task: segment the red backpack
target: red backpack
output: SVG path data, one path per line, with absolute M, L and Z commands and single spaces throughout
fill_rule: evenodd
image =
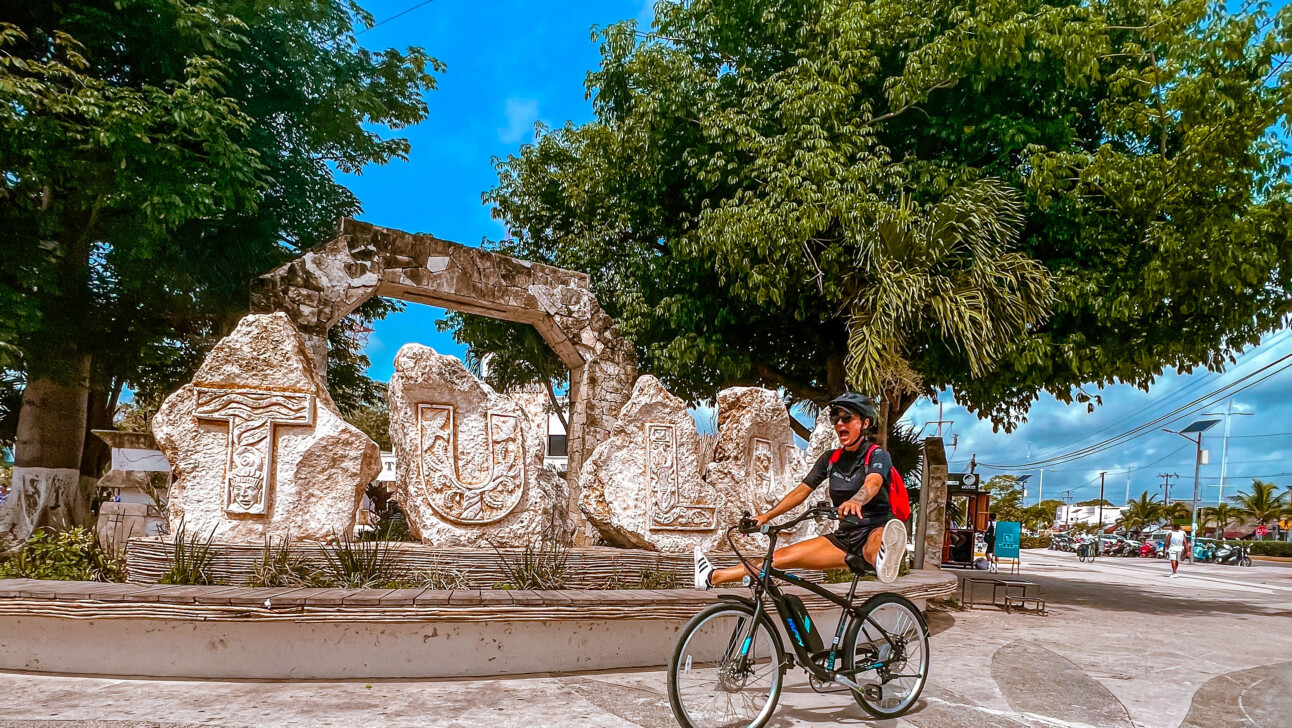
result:
M 896 468 L 891 467 L 889 477 L 889 498 L 890 508 L 895 518 L 902 521 L 908 520 L 911 515 L 909 497 L 904 481 Z M 863 466 L 868 468 L 872 454 L 880 446 L 872 444 L 868 450 L 864 460 Z M 835 449 L 829 459 L 829 463 L 832 467 L 837 463 L 843 451 L 842 449 Z

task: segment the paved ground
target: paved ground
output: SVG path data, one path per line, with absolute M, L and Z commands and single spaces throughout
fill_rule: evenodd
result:
M 1182 565 L 1180 579 L 1165 579 L 1170 568 L 1163 561 L 1108 558 L 1087 566 L 1068 553 L 1025 551 L 1023 576 L 1040 584 L 1050 605 L 1049 616 L 1010 615 L 988 608 L 930 614 L 934 651 L 930 684 L 918 708 L 901 720 L 874 724 L 844 695 L 813 694 L 801 672 L 792 672 L 772 726 L 883 725 L 927 728 L 1277 728 L 1292 724 L 1292 564 L 1259 563 L 1253 568 Z M 68 726 L 173 728 L 180 725 L 253 726 L 483 727 L 496 725 L 628 728 L 662 728 L 673 725 L 660 670 L 485 680 L 349 682 L 331 683 L 150 681 L 0 674 L 0 728 Z

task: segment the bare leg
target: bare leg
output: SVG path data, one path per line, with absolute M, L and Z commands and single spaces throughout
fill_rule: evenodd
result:
M 870 533 L 863 548 L 863 556 L 867 562 L 874 566 L 882 543 L 884 530 L 883 528 L 878 528 Z
M 773 566 L 781 570 L 794 568 L 824 570 L 844 567 L 846 554 L 827 539 L 823 537 L 818 537 L 777 550 L 773 556 Z M 731 567 L 715 570 L 710 577 L 711 583 L 715 585 L 738 581 L 750 571 L 741 564 Z M 866 546 L 868 559 L 873 560 L 881 541 L 875 537 L 883 534 L 877 533 L 871 536 Z

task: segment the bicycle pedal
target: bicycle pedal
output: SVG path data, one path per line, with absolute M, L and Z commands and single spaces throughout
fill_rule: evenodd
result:
M 862 695 L 869 701 L 874 702 L 880 702 L 883 698 L 882 686 L 875 684 L 869 684 L 862 687 Z

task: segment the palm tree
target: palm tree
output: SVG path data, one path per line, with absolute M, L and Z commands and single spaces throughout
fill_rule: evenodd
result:
M 881 393 L 881 423 L 890 422 L 928 388 L 909 361 L 931 339 L 968 353 L 965 360 L 973 376 L 985 375 L 1008 349 L 1048 316 L 1055 296 L 1051 275 L 1039 262 L 1013 249 L 1023 220 L 1018 193 L 999 180 L 987 179 L 952 189 L 939 202 L 923 205 L 906 196 L 859 217 L 852 235 L 859 247 L 850 281 L 847 371 L 849 382 L 857 391 Z
M 1133 530 L 1137 536 L 1142 534 L 1143 529 L 1147 526 L 1154 525 L 1160 521 L 1164 514 L 1163 504 L 1156 502 L 1156 496 L 1150 497 L 1147 491 L 1143 491 L 1139 499 L 1129 501 L 1123 515 L 1122 521 L 1124 526 L 1129 532 Z
M 1206 508 L 1201 510 L 1199 515 L 1203 525 L 1214 521 L 1217 526 L 1216 534 L 1218 538 L 1224 539 L 1224 532 L 1227 525 L 1235 520 L 1237 515 L 1234 509 L 1227 504 L 1221 503 L 1214 507 Z
M 1270 522 L 1276 520 L 1285 513 L 1288 507 L 1287 494 L 1276 494 L 1277 485 L 1254 479 L 1250 492 L 1241 493 L 1232 499 L 1240 506 L 1239 512 L 1256 520 L 1259 525 L 1266 525 Z

